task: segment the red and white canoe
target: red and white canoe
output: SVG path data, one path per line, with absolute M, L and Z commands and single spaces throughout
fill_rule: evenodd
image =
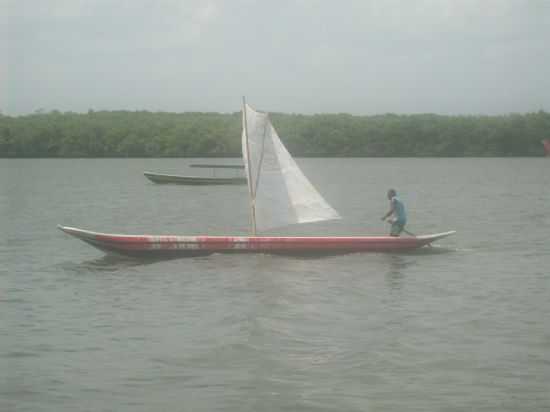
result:
M 375 251 L 380 252 L 405 251 L 416 249 L 453 234 L 456 231 L 412 237 L 371 236 L 319 237 L 304 237 L 232 236 L 181 236 L 159 235 L 132 235 L 99 233 L 71 227 L 58 226 L 60 230 L 81 240 L 103 251 L 133 256 L 150 257 L 175 256 L 193 256 L 206 255 L 214 253 L 263 253 L 286 254 L 332 254 Z

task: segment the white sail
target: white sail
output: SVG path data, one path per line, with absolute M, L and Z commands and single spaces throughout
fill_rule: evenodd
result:
M 254 230 L 262 231 L 268 229 L 299 223 L 313 222 L 340 218 L 339 214 L 326 202 L 304 175 L 282 143 L 270 121 L 268 114 L 256 111 L 248 105 L 244 103 L 243 112 L 243 122 L 242 149 L 252 205 L 252 211 L 254 222 Z

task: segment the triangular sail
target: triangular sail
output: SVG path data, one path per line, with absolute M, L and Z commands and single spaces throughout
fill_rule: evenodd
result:
M 270 121 L 268 114 L 256 111 L 248 105 L 244 103 L 243 112 L 243 125 L 242 144 L 243 158 L 248 179 L 249 190 L 252 204 L 252 212 L 255 223 L 253 227 L 259 231 L 293 224 L 320 221 L 341 218 L 338 214 L 323 198 L 304 175 L 282 143 Z

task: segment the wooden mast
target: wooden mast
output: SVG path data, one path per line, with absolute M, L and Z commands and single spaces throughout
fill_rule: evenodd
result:
M 255 199 L 256 195 L 254 191 L 252 185 L 251 165 L 250 156 L 250 148 L 249 144 L 247 123 L 246 108 L 246 103 L 244 95 L 243 98 L 243 128 L 245 135 L 246 148 L 247 170 L 247 176 L 249 191 L 250 200 L 251 218 L 251 234 L 256 237 L 256 222 L 255 203 Z

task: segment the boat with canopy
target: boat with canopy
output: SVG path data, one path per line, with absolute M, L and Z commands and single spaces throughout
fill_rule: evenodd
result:
M 281 141 L 270 120 L 269 114 L 252 109 L 243 99 L 242 122 L 242 151 L 250 203 L 250 236 L 214 236 L 136 235 L 100 233 L 71 227 L 59 226 L 61 230 L 103 251 L 143 257 L 168 256 L 194 256 L 215 253 L 269 253 L 292 254 L 331 254 L 374 251 L 389 252 L 416 249 L 453 234 L 453 231 L 428 235 L 399 237 L 391 236 L 269 236 L 257 234 L 276 228 L 291 225 L 339 219 L 340 215 L 320 194 L 302 172 Z

